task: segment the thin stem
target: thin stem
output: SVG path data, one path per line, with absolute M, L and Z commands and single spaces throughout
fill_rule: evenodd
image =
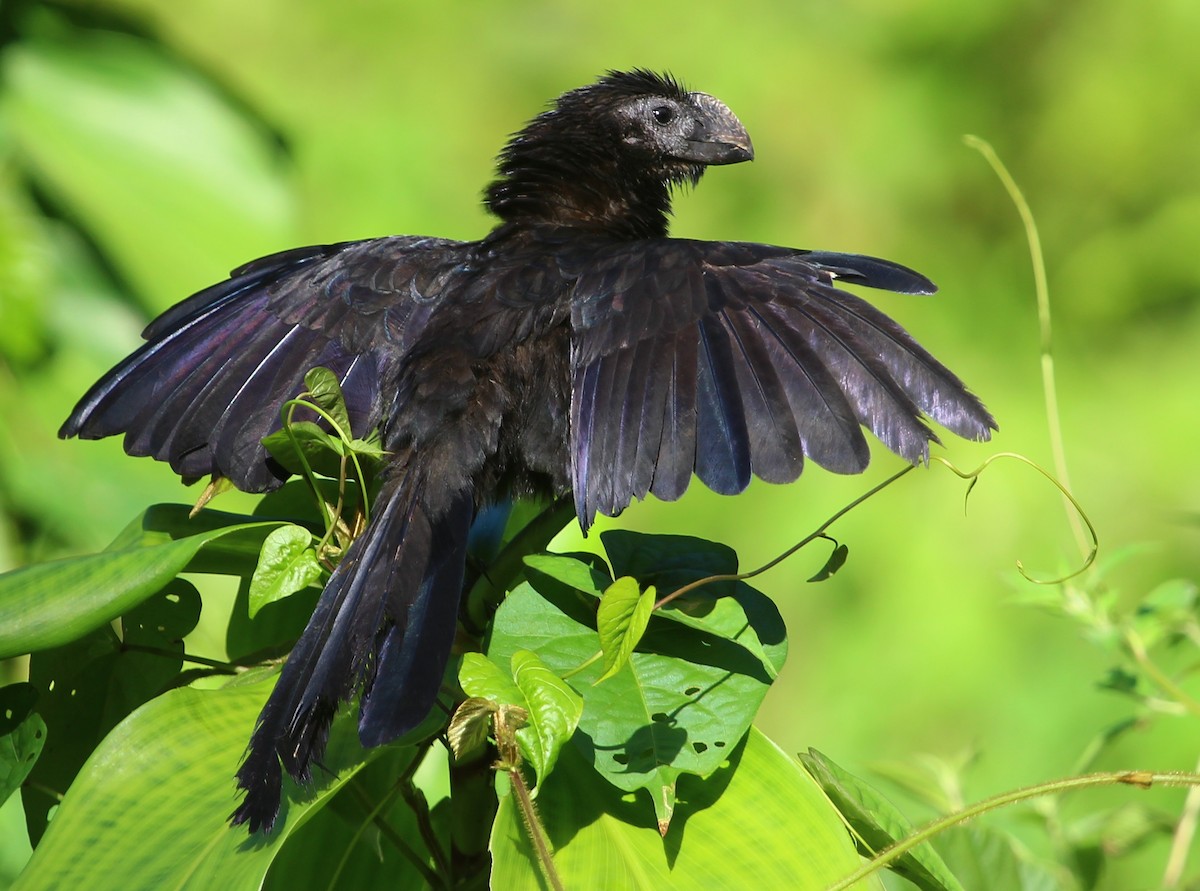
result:
M 658 609 L 675 599 L 702 586 L 720 582 L 734 582 L 750 579 L 771 569 L 813 541 L 819 539 L 828 537 L 825 533 L 830 526 L 844 515 L 915 469 L 914 464 L 905 467 L 838 510 L 813 532 L 779 555 L 756 569 L 744 573 L 732 574 L 720 574 L 706 577 L 683 586 L 659 599 L 655 604 L 654 609 Z
M 863 879 L 895 862 L 899 858 L 938 833 L 992 810 L 1040 796 L 1057 794 L 1076 789 L 1115 785 L 1131 785 L 1146 789 L 1155 785 L 1200 787 L 1200 774 L 1177 772 L 1121 771 L 1098 773 L 1048 782 L 1003 793 L 983 800 L 962 810 L 931 822 L 910 836 L 885 849 L 852 873 L 828 887 L 827 891 L 845 891 Z
M 516 797 L 527 832 L 536 854 L 536 858 L 543 871 L 545 877 L 554 891 L 565 891 L 564 887 L 555 867 L 551 850 L 538 816 L 532 799 L 519 767 L 515 766 L 507 770 L 513 793 Z
M 967 491 L 968 496 L 981 474 L 992 464 L 1001 459 L 1009 459 L 1016 460 L 1033 468 L 1058 488 L 1068 505 L 1072 507 L 1077 517 L 1086 527 L 1091 540 L 1090 546 L 1086 549 L 1084 562 L 1079 568 L 1062 576 L 1050 579 L 1036 579 L 1027 571 L 1019 559 L 1016 564 L 1018 570 L 1025 579 L 1036 584 L 1050 585 L 1061 584 L 1081 574 L 1091 566 L 1098 552 L 1098 536 L 1094 527 L 1081 506 L 1065 485 L 1037 464 L 1019 453 L 1003 452 L 992 455 L 973 471 L 965 471 L 958 468 L 951 462 L 943 457 L 936 456 L 932 459 L 947 467 L 951 472 L 963 479 L 967 479 L 971 481 Z
M 445 875 L 451 875 L 451 866 L 433 827 L 428 803 L 423 794 L 412 781 L 412 775 L 422 759 L 418 758 L 414 762 L 412 769 L 400 780 L 400 790 L 407 804 L 414 814 L 420 834 L 435 861 L 439 870 Z
M 1042 381 L 1049 436 L 1056 476 L 1069 492 L 1071 488 L 1065 452 L 1057 394 L 1052 348 L 1050 304 L 1044 259 L 1035 220 L 1019 187 L 990 144 L 978 137 L 966 135 L 964 142 L 982 155 L 1002 182 L 1022 221 L 1033 267 L 1039 326 Z M 1088 554 L 1088 546 L 1078 515 L 1071 510 L 1069 504 L 1064 503 L 1075 540 L 1081 554 Z
M 431 868 L 420 853 L 411 845 L 385 820 L 380 816 L 384 807 L 390 802 L 398 789 L 394 788 L 378 802 L 372 805 L 371 797 L 356 781 L 352 781 L 349 786 L 362 805 L 369 809 L 367 818 L 356 833 L 351 845 L 347 850 L 347 854 L 363 829 L 369 823 L 374 825 L 389 841 L 421 874 L 428 886 L 432 888 L 448 888 L 446 878 Z M 336 880 L 344 864 L 340 863 L 330 887 L 336 887 Z
M 296 452 L 302 466 L 304 479 L 313 493 L 321 509 L 323 522 L 327 535 L 334 523 L 334 519 L 317 486 L 315 475 L 301 447 L 298 439 L 292 429 L 294 413 L 297 407 L 316 408 L 301 398 L 286 401 L 281 408 L 281 416 L 283 428 Z
M 1139 666 L 1159 688 L 1180 704 L 1195 717 L 1200 717 L 1200 703 L 1180 687 L 1150 658 L 1140 637 L 1134 631 L 1125 631 L 1124 640 L 1132 656 Z
M 144 645 L 122 642 L 121 647 L 124 651 L 139 652 L 172 659 L 181 659 L 185 662 L 210 667 L 224 674 L 235 675 L 239 666 L 227 661 L 216 660 L 205 657 L 175 652 L 161 648 Z
M 1163 877 L 1163 889 L 1174 889 L 1180 885 L 1190 849 L 1197 830 L 1197 825 L 1200 820 L 1200 785 L 1190 787 L 1186 796 L 1183 810 L 1172 838 L 1172 843 Z M 1200 761 L 1195 769 L 1200 774 Z

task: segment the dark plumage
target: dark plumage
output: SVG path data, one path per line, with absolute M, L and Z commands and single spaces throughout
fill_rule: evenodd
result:
M 380 428 L 388 458 L 372 521 L 336 569 L 261 715 L 237 780 L 247 795 L 232 820 L 269 830 L 278 812 L 282 766 L 307 781 L 338 705 L 362 690 L 360 736 L 368 747 L 392 740 L 421 721 L 436 697 L 454 634 L 469 527 L 480 508 L 511 495 L 573 493 L 582 526 L 650 493 L 668 501 L 682 496 L 693 473 L 719 493 L 739 493 L 754 475 L 779 484 L 797 479 L 807 458 L 836 473 L 860 472 L 870 457 L 862 425 L 909 462 L 925 461 L 933 436 L 922 413 L 963 437 L 987 439 L 994 419 L 956 377 L 879 310 L 834 286 L 835 278 L 903 293 L 930 293 L 935 286 L 908 268 L 869 257 L 738 243 L 666 238 L 671 189 L 698 181 L 706 166 L 751 160 L 751 143 L 741 123 L 721 102 L 649 72 L 609 73 L 595 84 L 568 92 L 508 142 L 485 201 L 501 222 L 480 242 L 399 236 L 291 250 L 252 262 L 163 314 L 144 331 L 147 343 L 91 388 L 60 432 L 89 439 L 124 433 L 126 451 L 166 461 L 186 479 L 214 473 L 253 493 L 276 488 L 287 474 L 262 447 L 262 438 L 279 428 L 279 405 L 302 390 L 304 373 L 316 366 L 330 367 L 342 381 L 355 433 Z

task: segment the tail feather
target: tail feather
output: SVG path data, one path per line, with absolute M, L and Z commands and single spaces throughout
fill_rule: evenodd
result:
M 472 500 L 465 492 L 434 511 L 427 506 L 422 483 L 410 474 L 386 483 L 367 531 L 354 543 L 327 584 L 310 621 L 291 654 L 275 688 L 261 712 L 237 779 L 246 796 L 231 818 L 234 824 L 248 823 L 250 831 L 271 830 L 279 811 L 283 768 L 299 782 L 311 781 L 311 764 L 323 755 L 331 722 L 341 704 L 363 689 L 359 734 L 365 746 L 381 745 L 409 731 L 423 719 L 436 698 L 453 639 L 466 553 L 466 540 L 473 513 Z

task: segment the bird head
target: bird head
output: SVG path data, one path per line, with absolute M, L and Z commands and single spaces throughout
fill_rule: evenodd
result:
M 486 190 L 486 205 L 502 219 L 601 230 L 616 236 L 651 237 L 666 234 L 672 186 L 697 183 L 707 166 L 737 163 L 753 159 L 753 145 L 743 125 L 723 102 L 705 93 L 687 91 L 672 77 L 638 69 L 626 72 L 609 72 L 595 83 L 562 94 L 551 109 L 536 117 L 510 139 L 498 159 L 498 179 Z

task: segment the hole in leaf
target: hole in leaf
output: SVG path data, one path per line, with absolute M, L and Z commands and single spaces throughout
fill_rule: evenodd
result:
M 698 754 L 702 754 L 706 751 L 708 747 L 706 743 L 700 742 L 693 743 L 693 748 Z
M 629 760 L 628 756 L 621 754 L 613 754 L 613 760 L 619 764 L 623 765 L 627 765 Z
M 165 599 L 173 603 L 180 603 L 180 598 L 178 594 L 172 594 L 167 594 Z
M 651 715 L 651 719 L 656 722 L 661 723 L 669 723 L 671 720 L 669 716 L 666 713 L 661 712 Z
M 689 697 L 697 694 L 701 689 L 697 686 L 690 686 L 684 690 L 684 695 Z
M 715 741 L 714 744 L 717 748 L 724 748 L 727 744 L 723 741 Z
M 5 720 L 11 720 L 14 713 L 12 709 L 6 709 L 4 714 Z

